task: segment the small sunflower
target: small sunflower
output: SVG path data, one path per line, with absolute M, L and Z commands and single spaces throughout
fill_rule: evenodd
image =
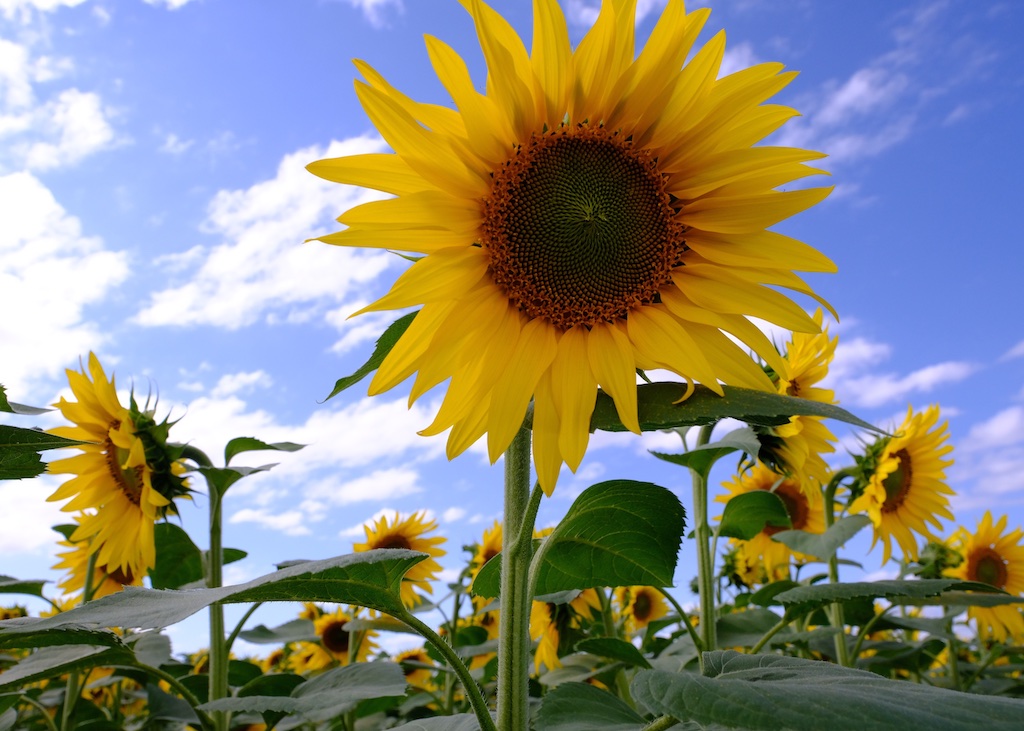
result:
M 29 615 L 26 607 L 19 605 L 14 605 L 12 606 L 0 606 L 0 621 L 16 618 L 26 617 Z
M 346 665 L 352 662 L 365 661 L 371 652 L 378 648 L 373 640 L 377 635 L 375 631 L 369 630 L 352 633 L 345 629 L 345 625 L 356 617 L 354 612 L 347 612 L 340 608 L 333 612 L 323 614 L 314 621 L 314 628 L 319 640 L 315 642 L 300 641 L 296 644 L 287 661 L 291 670 L 297 674 L 316 672 L 338 664 Z M 358 646 L 353 657 L 352 652 L 352 642 L 358 642 Z
M 49 462 L 48 472 L 73 475 L 49 497 L 49 501 L 70 500 L 61 510 L 80 511 L 77 528 L 70 538 L 73 543 L 89 541 L 89 552 L 97 553 L 97 563 L 111 575 L 141 578 L 155 565 L 154 523 L 175 510 L 173 500 L 188 493 L 187 484 L 181 477 L 186 468 L 177 459 L 181 452 L 167 445 L 168 422 L 156 423 L 151 412 L 140 410 L 132 397 L 129 409 L 119 402 L 113 377 L 108 379 L 98 359 L 89 353 L 89 373 L 67 370 L 69 384 L 77 401 L 69 401 L 62 397 L 55 406 L 76 426 L 58 427 L 50 430 L 53 434 L 86 442 L 76 447 L 83 454 Z
M 741 577 L 746 584 L 758 583 L 761 576 L 771 578 L 786 574 L 792 557 L 804 558 L 803 554 L 793 552 L 786 545 L 771 539 L 774 534 L 787 529 L 801 530 L 813 533 L 823 533 L 825 529 L 821 490 L 818 486 L 810 489 L 793 477 L 780 476 L 762 463 L 758 464 L 723 484 L 728 494 L 716 497 L 717 502 L 726 503 L 735 496 L 757 490 L 772 491 L 782 500 L 791 523 L 790 528 L 766 525 L 761 532 L 748 541 L 732 539 L 732 543 L 741 547 L 738 565 L 746 568 Z
M 1016 596 L 1024 595 L 1024 532 L 1019 528 L 1007 532 L 1007 516 L 1002 516 L 995 524 L 990 512 L 986 511 L 973 534 L 961 528 L 955 536 L 953 542 L 966 559 L 952 574 L 962 579 L 986 583 Z M 1002 642 L 1024 640 L 1024 617 L 1018 605 L 1003 605 L 992 607 L 968 607 L 968 616 L 976 621 L 980 638 Z
M 396 512 L 389 521 L 388 516 L 383 516 L 371 525 L 364 526 L 367 542 L 354 544 L 354 551 L 363 552 L 375 549 L 405 549 L 427 553 L 429 557 L 412 567 L 405 575 L 401 587 L 401 596 L 404 604 L 409 608 L 423 602 L 423 597 L 414 590 L 418 588 L 432 595 L 433 589 L 430 582 L 436 580 L 442 568 L 434 558 L 446 555 L 446 551 L 438 546 L 446 542 L 446 538 L 441 536 L 425 537 L 427 533 L 437 530 L 436 521 L 428 519 L 426 513 L 420 511 L 404 518 Z
M 394 657 L 393 661 L 401 665 L 404 672 L 406 681 L 410 686 L 423 689 L 433 689 L 432 679 L 434 670 L 431 668 L 436 668 L 436 664 L 423 647 L 402 652 Z
M 561 666 L 558 651 L 560 639 L 560 626 L 565 620 L 565 605 L 558 605 L 546 602 L 534 601 L 531 608 L 530 627 L 531 638 L 538 642 L 535 651 L 535 670 L 539 673 L 543 665 L 548 671 Z
M 861 495 L 852 502 L 849 509 L 851 513 L 866 512 L 874 525 L 874 543 L 881 538 L 884 546 L 883 562 L 891 556 L 891 541 L 894 537 L 908 560 L 918 560 L 918 543 L 911 531 L 915 531 L 930 540 L 938 540 L 928 526 L 930 522 L 936 529 L 943 530 L 938 517 L 954 520 L 949 508 L 949 497 L 955 493 L 945 482 L 945 471 L 954 461 L 947 458 L 953 448 L 948 443 L 948 423 L 938 424 L 939 408 L 932 405 L 922 413 L 914 414 L 912 408 L 908 409 L 907 416 L 894 437 L 881 439 L 870 448 L 863 464 L 871 470 Z
M 667 615 L 670 607 L 662 594 L 652 587 L 646 586 L 628 586 L 616 588 L 615 594 L 621 616 L 623 617 L 626 631 L 629 634 L 642 630 L 651 622 Z
M 500 553 L 502 547 L 503 533 L 501 521 L 495 520 L 492 526 L 484 531 L 481 541 L 475 547 L 474 554 L 471 560 L 471 575 L 474 579 L 483 566 L 490 560 Z
M 534 0 L 534 42 L 530 53 L 508 22 L 481 0 L 463 0 L 473 18 L 489 72 L 485 92 L 476 91 L 466 64 L 451 47 L 428 35 L 427 53 L 455 108 L 417 102 L 395 89 L 367 64 L 356 62 L 365 79 L 355 86 L 363 108 L 395 154 L 370 154 L 317 161 L 308 170 L 326 180 L 377 189 L 395 197 L 354 207 L 338 219 L 347 229 L 318 238 L 327 244 L 395 249 L 422 254 L 385 295 L 360 312 L 423 307 L 379 367 L 368 390 L 378 395 L 417 373 L 409 401 L 449 379 L 446 394 L 434 421 L 420 433 L 431 436 L 450 429 L 446 451 L 451 459 L 486 434 L 490 459 L 495 462 L 517 433 L 533 398 L 533 456 L 541 486 L 550 495 L 563 462 L 575 471 L 585 454 L 598 386 L 611 395 L 623 424 L 638 434 L 636 369 L 665 369 L 722 394 L 721 383 L 773 391 L 771 380 L 729 333 L 783 373 L 786 366 L 766 337 L 745 316 L 756 316 L 791 330 L 816 332 L 817 324 L 776 286 L 814 295 L 794 271 L 834 271 L 834 264 L 814 249 L 768 228 L 826 198 L 830 188 L 777 189 L 821 171 L 807 164 L 824 155 L 795 148 L 755 146 L 798 112 L 764 102 L 795 78 L 778 63 L 766 63 L 720 77 L 726 37 L 720 32 L 685 62 L 710 12 L 703 8 L 687 14 L 682 0 L 669 0 L 644 49 L 635 54 L 635 3 L 604 0 L 594 26 L 574 50 L 557 0 Z
M 65 595 L 73 595 L 83 591 L 90 558 L 94 551 L 88 542 L 74 543 L 67 541 L 62 541 L 58 544 L 71 549 L 57 554 L 61 560 L 51 568 L 70 572 L 57 584 Z M 118 592 L 126 585 L 141 586 L 143 577 L 134 575 L 119 568 L 110 569 L 97 563 L 94 566 L 91 583 L 92 591 L 90 598 L 94 599 Z

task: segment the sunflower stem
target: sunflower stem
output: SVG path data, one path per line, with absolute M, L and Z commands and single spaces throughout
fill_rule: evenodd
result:
M 664 715 L 653 720 L 641 729 L 641 731 L 664 731 L 682 722 L 672 716 Z
M 845 621 L 843 608 L 841 603 L 837 602 L 832 604 L 828 613 L 832 625 L 835 630 L 834 643 L 836 654 L 836 662 L 843 667 L 851 667 L 851 663 L 845 628 Z M 826 530 L 835 524 L 835 495 L 842 481 L 850 474 L 850 470 L 841 470 L 835 474 L 826 487 L 824 494 L 824 517 Z M 839 583 L 839 567 L 837 553 L 833 553 L 829 560 L 828 566 L 829 578 L 830 583 Z
M 499 731 L 521 731 L 528 728 L 528 690 L 530 647 L 529 623 L 531 606 L 530 567 L 532 555 L 532 521 L 537 513 L 530 511 L 530 430 L 520 429 L 505 453 L 504 525 L 502 538 L 499 631 L 497 705 Z
M 708 521 L 708 492 L 706 475 L 691 469 L 693 485 L 693 500 L 695 537 L 698 557 L 698 582 L 700 605 L 700 633 L 701 643 L 704 652 L 710 652 L 716 649 L 717 645 L 715 597 L 714 590 L 714 560 L 710 545 L 711 533 Z M 701 426 L 695 447 L 700 447 L 709 443 L 714 424 Z M 703 655 L 701 661 L 703 670 Z

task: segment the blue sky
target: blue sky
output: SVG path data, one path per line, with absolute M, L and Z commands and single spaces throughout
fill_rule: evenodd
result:
M 66 386 L 62 372 L 93 348 L 124 387 L 159 394 L 161 412 L 182 418 L 172 433 L 217 455 L 228 438 L 245 435 L 310 444 L 298 455 L 271 455 L 281 466 L 238 485 L 226 502 L 226 543 L 251 553 L 227 571 L 231 582 L 268 572 L 276 561 L 347 553 L 363 522 L 383 511 L 430 509 L 449 541 L 446 568 L 460 566 L 462 553 L 500 513 L 501 471 L 477 448 L 448 464 L 441 439 L 417 437 L 439 399 L 431 393 L 409 412 L 402 387 L 371 400 L 360 386 L 323 405 L 336 379 L 359 366 L 391 314 L 345 318 L 380 295 L 408 263 L 388 253 L 344 250 L 302 240 L 331 230 L 341 211 L 376 194 L 321 182 L 303 170 L 315 158 L 386 149 L 355 100 L 351 58 L 363 58 L 406 94 L 447 105 L 427 60 L 421 35 L 433 33 L 460 51 L 482 86 L 485 71 L 469 17 L 455 0 L 117 0 L 0 0 L 0 379 L 17 402 L 52 403 Z M 1019 138 L 1024 106 L 1024 5 L 992 0 L 832 3 L 803 0 L 732 0 L 715 4 L 704 38 L 724 26 L 730 39 L 725 70 L 776 60 L 802 74 L 775 99 L 804 113 L 772 141 L 826 151 L 836 190 L 825 203 L 777 228 L 828 253 L 840 273 L 808 277 L 838 311 L 840 344 L 829 383 L 845 407 L 886 426 L 912 406 L 940 403 L 950 424 L 957 462 L 950 472 L 958 520 L 972 528 L 984 509 L 1011 513 L 1011 526 L 1024 523 L 1024 344 L 1019 171 L 1024 164 Z M 554 524 L 582 488 L 598 480 L 626 477 L 663 483 L 689 503 L 689 475 L 648 456 L 646 450 L 676 448 L 675 435 L 597 435 L 576 477 L 564 472 L 538 523 Z M 0 482 L 0 573 L 55 579 L 51 525 L 68 519 L 45 500 L 57 481 Z M 597 0 L 565 0 L 571 35 L 577 41 L 596 13 Z M 530 3 L 507 0 L 493 4 L 529 39 Z M 206 501 L 181 506 L 184 524 L 202 545 Z M 645 38 L 664 2 L 639 0 L 638 33 Z M 684 544 L 676 584 L 685 586 L 694 572 L 692 550 Z M 200 626 L 176 633 L 177 646 L 189 650 L 202 642 Z M 255 620 L 273 623 L 292 609 L 263 609 Z M 881 560 L 878 550 L 862 560 L 872 572 Z M 858 435 L 836 428 L 852 448 Z

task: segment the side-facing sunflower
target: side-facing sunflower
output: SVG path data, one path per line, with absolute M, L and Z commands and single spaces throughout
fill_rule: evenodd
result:
M 741 546 L 741 556 L 745 572 L 742 576 L 745 583 L 757 582 L 758 577 L 776 578 L 787 572 L 792 557 L 804 558 L 803 554 L 791 551 L 786 545 L 772 539 L 773 535 L 783 530 L 791 529 L 819 533 L 825 532 L 822 494 L 819 486 L 808 487 L 793 477 L 780 476 L 762 463 L 758 463 L 753 467 L 735 476 L 731 481 L 723 483 L 728 494 L 716 496 L 716 502 L 727 503 L 737 495 L 758 490 L 771 491 L 782 500 L 791 523 L 790 528 L 767 525 L 755 536 L 746 542 L 731 538 L 732 544 Z
M 436 579 L 442 568 L 434 558 L 445 555 L 446 551 L 439 546 L 448 540 L 441 536 L 425 537 L 427 533 L 437 530 L 436 521 L 429 519 L 424 511 L 419 511 L 407 517 L 403 517 L 396 512 L 389 521 L 388 516 L 383 516 L 370 525 L 365 525 L 366 542 L 354 544 L 354 551 L 363 552 L 375 549 L 400 548 L 428 553 L 430 557 L 413 566 L 405 575 L 401 587 L 401 596 L 404 604 L 409 607 L 419 604 L 424 598 L 416 592 L 417 588 L 429 593 L 434 593 L 430 582 Z
M 395 89 L 368 64 L 355 62 L 366 80 L 355 83 L 363 108 L 394 152 L 315 161 L 308 170 L 330 181 L 373 188 L 395 196 L 355 207 L 338 218 L 347 229 L 318 238 L 330 244 L 403 250 L 422 255 L 368 311 L 423 307 L 372 378 L 370 394 L 385 392 L 416 373 L 409 402 L 449 378 L 447 392 L 434 421 L 420 433 L 429 436 L 448 430 L 447 453 L 454 458 L 486 433 L 490 459 L 495 461 L 518 432 L 533 398 L 533 454 L 540 484 L 550 495 L 563 462 L 575 471 L 588 445 L 590 421 L 599 385 L 611 396 L 624 426 L 638 433 L 636 370 L 661 368 L 721 393 L 721 383 L 773 391 L 769 378 L 730 333 L 783 374 L 786 364 L 746 315 L 757 316 L 791 330 L 815 332 L 818 325 L 774 286 L 814 294 L 793 271 L 834 271 L 833 263 L 813 248 L 767 228 L 825 199 L 830 188 L 777 189 L 820 171 L 806 164 L 824 155 L 800 149 L 756 145 L 798 112 L 764 102 L 795 78 L 778 63 L 762 64 L 719 78 L 726 41 L 721 31 L 685 62 L 709 14 L 706 8 L 687 14 L 682 0 L 669 0 L 644 49 L 635 53 L 635 1 L 604 0 L 595 24 L 574 50 L 557 0 L 534 0 L 533 46 L 529 52 L 510 24 L 481 0 L 463 0 L 472 15 L 489 72 L 485 92 L 475 89 L 466 64 L 449 45 L 427 36 L 427 53 L 455 108 L 417 102 Z
M 945 469 L 954 463 L 947 457 L 953 449 L 948 443 L 948 423 L 938 424 L 939 408 L 932 406 L 917 415 L 909 408 L 905 419 L 892 438 L 884 437 L 869 448 L 861 464 L 871 471 L 862 493 L 849 507 L 851 513 L 866 512 L 874 525 L 873 546 L 880 538 L 884 546 L 883 562 L 887 562 L 891 554 L 891 541 L 894 537 L 909 561 L 918 558 L 918 543 L 912 530 L 934 541 L 938 540 L 929 528 L 928 523 L 941 531 L 942 525 L 938 518 L 955 519 L 949 508 L 949 497 L 955 493 L 945 482 Z
M 986 511 L 973 534 L 962 528 L 954 536 L 952 542 L 964 557 L 964 562 L 951 573 L 961 579 L 986 583 L 1016 596 L 1024 595 L 1024 531 L 1019 527 L 1011 531 L 1007 531 L 1007 516 L 1003 516 L 995 523 L 990 512 Z M 991 607 L 968 607 L 968 616 L 976 622 L 979 636 L 984 640 L 994 639 L 999 642 L 1024 640 L 1024 615 L 1018 605 L 1003 605 Z
M 615 591 L 615 595 L 619 608 L 619 612 L 624 621 L 625 630 L 629 634 L 645 629 L 651 622 L 667 615 L 669 610 L 668 604 L 662 594 L 652 587 L 646 586 L 619 587 Z
M 290 669 L 297 674 L 316 672 L 338 664 L 346 665 L 352 662 L 365 661 L 371 652 L 377 649 L 374 639 L 378 634 L 373 630 L 350 632 L 344 626 L 356 617 L 357 611 L 346 611 L 339 607 L 336 611 L 323 614 L 314 621 L 314 628 L 319 640 L 315 642 L 297 642 L 287 660 Z
M 402 651 L 394 657 L 393 661 L 401 665 L 407 682 L 410 686 L 428 690 L 434 687 L 432 679 L 436 668 L 436 664 L 423 647 Z
M 58 544 L 71 549 L 57 554 L 60 561 L 51 567 L 55 569 L 62 569 L 68 572 L 57 585 L 65 595 L 76 595 L 84 591 L 89 563 L 93 550 L 89 542 L 74 543 L 62 541 Z M 91 598 L 95 599 L 120 591 L 124 585 L 141 586 L 143 577 L 124 572 L 121 568 L 112 569 L 94 562 L 91 584 Z
M 77 512 L 78 527 L 70 538 L 71 543 L 89 542 L 89 553 L 97 553 L 96 563 L 110 576 L 141 578 L 155 565 L 154 523 L 175 510 L 173 500 L 188 493 L 187 483 L 181 476 L 185 470 L 178 458 L 180 451 L 166 444 L 170 422 L 156 423 L 152 412 L 140 410 L 132 397 L 129 407 L 123 407 L 117 395 L 114 377 L 108 379 L 97 357 L 89 353 L 88 372 L 66 371 L 70 387 L 77 401 L 69 401 L 62 396 L 56 405 L 64 417 L 76 425 L 50 429 L 53 434 L 86 442 L 76 447 L 82 454 L 48 463 L 50 473 L 73 475 L 47 499 L 51 501 L 70 500 L 61 510 Z
M 771 436 L 761 438 L 767 449 L 762 449 L 762 459 L 769 455 L 779 471 L 792 475 L 808 489 L 816 489 L 828 481 L 829 468 L 822 455 L 834 452 L 836 438 L 821 417 L 807 416 L 792 416 L 787 424 L 771 429 Z M 829 404 L 837 403 L 834 392 L 816 385 L 826 377 L 838 342 L 838 337 L 830 337 L 826 327 L 821 333 L 794 332 L 784 351 L 788 373 L 774 373 L 777 393 Z M 821 327 L 824 313 L 819 309 L 814 316 L 815 323 Z

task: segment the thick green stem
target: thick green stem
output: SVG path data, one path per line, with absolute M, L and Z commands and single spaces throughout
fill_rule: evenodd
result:
M 532 555 L 532 521 L 528 525 L 530 496 L 530 430 L 521 429 L 505 453 L 505 470 L 504 511 L 500 598 L 497 701 L 498 727 L 501 731 L 523 731 L 529 727 L 528 708 L 528 689 L 530 650 L 529 620 L 531 607 L 530 566 Z
M 845 621 L 843 608 L 841 602 L 832 604 L 828 613 L 832 625 L 835 631 L 834 642 L 837 663 L 844 667 L 851 667 L 851 663 L 845 628 Z M 851 474 L 851 470 L 847 469 L 836 473 L 830 481 L 824 492 L 824 516 L 826 530 L 835 524 L 835 494 L 843 479 Z M 839 567 L 837 554 L 833 553 L 829 560 L 829 577 L 830 583 L 839 583 Z
M 406 610 L 404 614 L 394 616 L 407 624 L 423 636 L 442 655 L 459 678 L 470 701 L 481 727 L 482 731 L 496 731 L 495 724 L 480 690 L 466 665 L 453 648 L 427 625 Z M 526 725 L 521 728 L 526 729 Z
M 711 553 L 710 539 L 711 533 L 708 521 L 708 493 L 706 476 L 695 470 L 691 470 L 693 485 L 693 502 L 695 537 L 698 563 L 698 582 L 700 605 L 700 632 L 701 644 L 705 652 L 714 651 L 717 646 L 715 595 L 714 592 L 714 557 Z M 696 446 L 701 447 L 709 442 L 714 425 L 705 425 L 700 428 Z

